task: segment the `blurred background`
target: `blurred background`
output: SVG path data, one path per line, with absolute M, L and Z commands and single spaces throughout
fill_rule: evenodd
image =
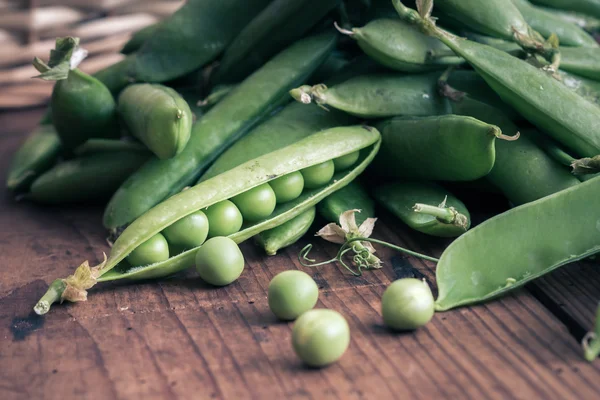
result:
M 183 4 L 184 0 L 0 0 L 0 110 L 14 109 L 39 106 L 48 102 L 52 89 L 53 83 L 31 78 L 38 74 L 31 64 L 34 55 L 46 61 L 50 51 L 54 46 L 56 37 L 65 36 L 75 36 L 80 38 L 82 47 L 89 51 L 88 58 L 79 66 L 84 72 L 93 73 L 120 60 L 124 55 L 119 52 L 134 32 L 155 23 L 171 14 Z

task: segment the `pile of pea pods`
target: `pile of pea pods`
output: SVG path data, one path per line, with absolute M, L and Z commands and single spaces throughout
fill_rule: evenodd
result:
M 411 278 L 397 280 L 388 287 L 382 298 L 382 319 L 393 330 L 412 330 L 423 326 L 438 312 L 490 300 L 572 261 L 588 258 L 600 251 L 600 91 L 600 46 L 593 36 L 600 31 L 600 3 L 595 0 L 414 0 L 189 0 L 170 17 L 135 34 L 122 50 L 126 58 L 90 77 L 77 68 L 87 55 L 76 37 L 58 38 L 48 60 L 34 59 L 39 78 L 55 82 L 47 114 L 13 157 L 6 184 L 18 199 L 44 204 L 99 202 L 106 205 L 103 220 L 113 247 L 100 265 L 81 264 L 70 277 L 55 280 L 34 309 L 44 315 L 54 302 L 87 300 L 87 291 L 100 281 L 161 279 L 196 265 L 199 277 L 215 287 L 231 284 L 244 272 L 244 258 L 237 244 L 252 238 L 269 256 L 301 239 L 319 219 L 328 223 L 317 235 L 341 245 L 337 258 L 316 264 L 308 258 L 309 245 L 298 255 L 302 265 L 318 265 L 338 261 L 355 274 L 383 266 L 372 246 L 385 246 L 436 262 L 437 300 L 426 282 Z M 269 307 L 278 318 L 294 321 L 293 342 L 297 355 L 309 365 L 324 366 L 338 359 L 347 349 L 351 337 L 346 319 L 334 310 L 314 310 L 319 290 L 309 274 L 289 270 L 274 278 L 269 287 Z M 374 229 L 376 205 L 421 234 L 453 239 L 438 259 L 368 237 Z M 471 216 L 456 187 L 504 196 L 511 208 L 471 228 Z M 586 359 L 593 360 L 600 352 L 600 323 L 583 341 Z

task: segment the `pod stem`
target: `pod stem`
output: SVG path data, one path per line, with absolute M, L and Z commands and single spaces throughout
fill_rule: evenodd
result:
M 50 285 L 46 292 L 37 303 L 34 307 L 35 314 L 41 315 L 46 314 L 50 309 L 51 305 L 58 301 L 62 301 L 62 296 L 65 290 L 67 285 L 63 279 L 55 279 Z
M 461 228 L 466 231 L 469 225 L 469 221 L 467 217 L 459 212 L 453 207 L 446 207 L 446 198 L 444 202 L 438 206 L 434 206 L 421 203 L 417 203 L 413 206 L 413 210 L 418 213 L 429 215 L 435 217 L 439 221 L 446 224 L 450 224 Z
M 327 111 L 330 111 L 323 105 L 326 104 L 326 99 L 325 94 L 328 89 L 325 84 L 318 84 L 313 86 L 307 85 L 303 85 L 297 88 L 290 90 L 289 93 L 295 100 L 304 104 L 309 104 L 314 101 L 317 105 Z
M 580 175 L 595 174 L 600 172 L 600 154 L 591 158 L 584 158 L 572 161 L 571 165 L 572 169 L 572 173 L 575 175 Z
M 298 257 L 300 264 L 306 267 L 315 267 L 335 262 L 338 262 L 355 276 L 362 276 L 362 269 L 370 269 L 374 267 L 370 263 L 376 262 L 378 266 L 382 262 L 375 256 L 372 253 L 362 242 L 374 243 L 388 247 L 393 249 L 413 256 L 419 258 L 434 262 L 439 262 L 437 258 L 431 257 L 381 240 L 365 237 L 354 237 L 343 243 L 335 257 L 329 260 L 323 261 L 318 263 L 308 257 L 313 245 L 309 244 L 302 249 Z M 355 253 L 353 260 L 357 266 L 356 271 L 342 259 L 350 250 Z
M 70 70 L 75 69 L 87 55 L 87 51 L 79 46 L 79 38 L 75 37 L 56 38 L 55 49 L 50 51 L 50 57 L 47 64 L 37 57 L 34 58 L 33 65 L 40 73 L 36 78 L 51 81 L 55 81 L 67 79 Z
M 350 36 L 350 37 L 354 35 L 354 32 L 351 30 L 345 29 L 339 26 L 337 22 L 338 21 L 334 21 L 334 26 L 338 32 L 345 35 Z
M 582 340 L 582 347 L 584 352 L 584 356 L 587 361 L 591 362 L 595 360 L 600 354 L 600 306 L 599 304 L 597 311 L 595 326 L 595 331 L 587 333 Z

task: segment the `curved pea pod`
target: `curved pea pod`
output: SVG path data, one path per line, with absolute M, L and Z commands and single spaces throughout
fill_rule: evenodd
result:
M 512 0 L 523 16 L 526 22 L 535 30 L 546 38 L 550 37 L 553 33 L 557 35 L 561 45 L 565 46 L 586 47 L 598 47 L 598 44 L 593 37 L 578 26 L 542 9 L 534 6 L 526 0 Z
M 458 65 L 464 63 L 462 58 L 450 55 L 439 57 L 431 56 L 432 52 L 449 49 L 438 40 L 423 34 L 406 22 L 396 19 L 377 19 L 360 28 L 354 28 L 350 31 L 338 28 L 340 32 L 349 36 L 356 41 L 361 49 L 369 56 L 381 64 L 392 69 L 405 72 L 421 72 L 438 69 L 443 69 L 450 65 Z
M 255 238 L 258 245 L 262 247 L 267 255 L 274 255 L 281 249 L 296 243 L 301 237 L 305 235 L 315 219 L 316 213 L 315 207 L 310 207 L 307 210 L 286 222 L 273 228 L 259 233 Z
M 595 80 L 600 82 L 600 48 L 591 48 L 583 47 L 575 48 L 561 47 L 560 50 L 561 57 L 560 68 L 568 72 Z
M 495 48 L 453 36 L 438 30 L 430 20 L 421 18 L 416 11 L 404 7 L 399 0 L 392 0 L 401 17 L 421 26 L 426 32 L 437 37 L 460 56 L 464 57 L 504 101 L 511 105 L 528 120 L 539 128 L 553 137 L 567 148 L 582 156 L 592 156 L 600 153 L 600 131 L 595 128 L 600 117 L 600 107 L 586 100 L 570 90 L 550 75 L 521 60 Z
M 214 160 L 228 147 L 274 110 L 287 100 L 286 94 L 288 90 L 306 79 L 323 60 L 331 50 L 335 43 L 335 37 L 329 33 L 304 39 L 284 50 L 246 80 L 229 95 L 210 110 L 193 126 L 191 138 L 183 151 L 176 157 L 166 160 L 152 159 L 126 181 L 113 196 L 106 208 L 103 221 L 106 228 L 113 229 L 130 223 L 145 212 L 168 197 L 178 192 L 195 181 Z
M 23 197 L 39 203 L 48 204 L 57 204 L 83 202 L 95 202 L 105 200 L 110 197 L 123 181 L 148 160 L 149 153 L 122 152 L 109 152 L 94 154 L 61 162 L 37 178 L 32 184 L 29 193 Z
M 441 186 L 430 182 L 412 182 L 408 181 L 383 185 L 375 189 L 374 196 L 378 202 L 412 229 L 428 235 L 440 237 L 456 237 L 462 235 L 470 227 L 470 215 L 465 205 L 457 198 Z
M 128 55 L 136 51 L 156 32 L 159 27 L 159 23 L 155 23 L 147 26 L 141 29 L 134 33 L 128 41 L 124 45 L 120 52 L 123 54 Z
M 355 214 L 356 223 L 359 227 L 367 218 L 375 218 L 375 206 L 373 200 L 359 182 L 353 181 L 352 183 L 328 196 L 317 205 L 317 209 L 322 218 L 330 222 L 339 222 L 341 214 L 349 210 L 360 210 L 360 213 Z
M 88 289 L 97 282 L 121 279 L 143 279 L 163 277 L 182 270 L 193 264 L 197 248 L 190 249 L 164 261 L 132 269 L 114 269 L 118 264 L 140 245 L 177 221 L 191 214 L 268 182 L 278 177 L 352 153 L 360 150 L 360 157 L 351 169 L 339 172 L 323 187 L 304 191 L 297 199 L 278 205 L 270 216 L 262 220 L 244 224 L 239 231 L 228 237 L 239 243 L 263 231 L 278 226 L 312 207 L 332 192 L 345 186 L 359 175 L 373 159 L 381 144 L 379 132 L 374 128 L 362 126 L 354 126 L 324 130 L 279 150 L 266 154 L 194 186 L 171 197 L 153 208 L 129 225 L 114 243 L 108 259 L 92 270 L 86 262 L 82 264 L 71 278 L 56 280 L 35 307 L 37 314 L 45 314 L 52 304 L 60 299 L 73 301 L 84 300 Z
M 231 83 L 240 81 L 262 65 L 277 52 L 301 37 L 338 3 L 338 0 L 275 0 L 266 7 L 251 21 L 245 27 L 226 49 L 221 59 L 220 64 L 212 81 L 218 83 Z
M 532 2 L 536 4 L 558 9 L 569 11 L 574 11 L 579 12 L 590 15 L 600 18 L 600 0 L 532 0 Z
M 453 115 L 443 115 L 445 116 L 393 118 L 377 125 L 382 135 L 383 146 L 372 166 L 378 174 L 397 178 L 450 181 L 471 181 L 487 175 L 494 165 L 496 155 L 495 146 L 496 139 L 515 140 L 519 136 L 511 137 L 503 134 L 499 127 L 481 121 L 469 116 Z
M 598 239 L 598 222 L 600 218 L 600 207 L 591 204 L 589 199 L 597 199 L 600 195 L 600 177 L 508 211 L 484 222 L 454 241 L 443 253 L 437 265 L 436 276 L 439 293 L 436 303 L 436 310 L 441 311 L 464 305 L 482 302 L 497 297 L 561 266 L 600 252 L 600 243 Z
M 8 190 L 15 192 L 20 192 L 27 191 L 32 182 L 42 173 L 46 171 L 54 165 L 58 159 L 61 152 L 62 147 L 58 136 L 52 125 L 41 125 L 34 130 L 13 156 L 7 175 L 6 186 Z
M 319 105 L 331 107 L 359 117 L 368 118 L 374 118 L 389 117 L 397 115 L 415 115 L 420 116 L 435 115 L 443 113 L 445 109 L 445 103 L 438 97 L 436 84 L 439 73 L 430 74 L 412 75 L 383 74 L 358 76 L 329 88 L 323 84 L 310 87 L 305 86 L 292 90 L 290 93 L 296 100 L 308 105 L 313 101 Z
M 134 84 L 129 86 L 120 94 L 118 102 L 118 111 L 130 133 L 141 141 L 160 159 L 171 158 L 181 153 L 189 141 L 192 127 L 192 113 L 187 103 L 174 89 L 158 84 Z

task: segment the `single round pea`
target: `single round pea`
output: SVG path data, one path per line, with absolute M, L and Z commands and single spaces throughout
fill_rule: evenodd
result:
M 239 194 L 231 199 L 231 200 L 238 208 L 242 215 L 244 220 L 249 221 L 258 221 L 266 218 L 272 214 L 276 205 L 276 196 L 273 190 L 269 184 L 265 183 Z
M 195 258 L 196 268 L 200 277 L 206 282 L 216 286 L 224 286 L 232 283 L 240 276 L 244 268 L 244 258 L 242 253 L 237 244 L 231 239 L 227 237 L 215 237 L 206 241 L 198 250 Z
M 166 260 L 169 258 L 169 247 L 167 241 L 163 235 L 158 233 L 135 248 L 126 258 L 130 265 L 133 267 L 143 266 Z
M 309 189 L 318 188 L 328 183 L 332 178 L 336 169 L 332 160 L 327 161 L 301 170 L 304 180 L 304 186 Z
M 348 347 L 350 342 L 350 332 L 348 324 L 343 316 L 335 311 L 327 309 L 313 309 L 302 314 L 296 321 L 293 327 L 292 336 L 292 341 L 293 347 L 298 357 L 311 366 L 320 367 L 333 363 L 341 357 Z
M 427 283 L 421 280 L 413 278 L 406 278 L 394 281 L 384 292 L 382 299 L 382 315 L 385 324 L 391 328 L 397 330 L 411 330 L 419 328 L 429 322 L 433 316 L 434 312 L 434 300 L 433 295 Z
M 355 151 L 355 152 L 347 154 L 343 156 L 333 159 L 334 164 L 336 172 L 345 170 L 355 164 L 359 157 L 360 153 L 359 151 Z
M 289 270 L 277 274 L 271 281 L 268 288 L 268 301 L 270 309 L 279 319 L 286 320 L 293 320 L 297 318 L 305 312 L 311 309 L 316 305 L 318 298 L 318 286 L 311 276 L 302 271 L 294 270 Z
M 208 237 L 225 236 L 238 232 L 241 228 L 243 223 L 243 217 L 236 205 L 227 199 L 220 202 L 209 206 L 204 212 L 209 222 L 208 227 L 209 228 Z
M 301 195 L 304 187 L 304 179 L 300 171 L 296 171 L 280 177 L 269 182 L 269 184 L 275 193 L 276 201 L 278 204 L 287 202 L 295 199 Z
M 177 221 L 163 230 L 163 234 L 170 245 L 182 249 L 190 249 L 200 246 L 206 239 L 208 235 L 209 227 L 208 219 L 202 211 L 198 211 Z

